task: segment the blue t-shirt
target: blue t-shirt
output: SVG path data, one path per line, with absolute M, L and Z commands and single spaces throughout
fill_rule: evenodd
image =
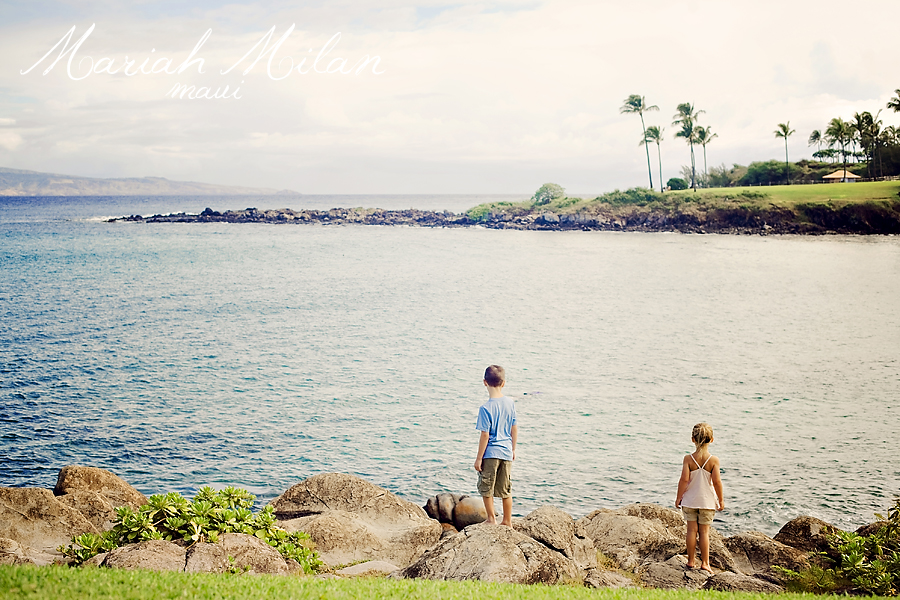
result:
M 505 460 L 513 460 L 513 454 L 511 430 L 516 423 L 516 413 L 514 401 L 508 397 L 504 396 L 499 398 L 490 398 L 485 404 L 480 407 L 476 424 L 476 430 L 488 432 L 490 436 L 483 458 L 499 458 Z

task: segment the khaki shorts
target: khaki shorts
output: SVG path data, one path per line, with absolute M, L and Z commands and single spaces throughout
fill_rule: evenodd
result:
M 482 460 L 482 470 L 478 476 L 477 488 L 479 493 L 482 497 L 498 497 L 502 499 L 511 498 L 511 479 L 510 477 L 512 461 L 505 460 L 497 458 L 487 458 Z
M 715 514 L 715 509 L 704 509 L 681 507 L 686 520 L 690 522 L 695 520 L 700 525 L 709 525 L 713 523 Z

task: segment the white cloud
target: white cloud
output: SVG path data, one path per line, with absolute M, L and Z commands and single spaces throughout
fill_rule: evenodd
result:
M 647 123 L 667 127 L 661 158 L 667 178 L 688 162 L 687 145 L 672 139 L 674 105 L 687 100 L 706 110 L 701 120 L 720 135 L 708 148 L 710 164 L 772 159 L 783 149 L 772 133 L 777 123 L 789 120 L 799 133 L 791 140 L 793 156 L 808 155 L 805 136 L 835 116 L 850 117 L 854 111 L 877 111 L 900 83 L 894 75 L 891 23 L 900 11 L 891 3 L 879 0 L 869 9 L 881 18 L 867 21 L 866 44 L 848 43 L 853 32 L 835 36 L 833 16 L 845 7 L 830 0 L 811 11 L 806 3 L 762 1 L 749 5 L 693 0 L 676 3 L 653 0 L 632 7 L 610 2 L 485 3 L 332 2 L 298 7 L 294 2 L 223 4 L 185 2 L 173 16 L 145 5 L 138 9 L 102 0 L 68 9 L 68 20 L 22 15 L 14 24 L 0 27 L 0 110 L 15 126 L 15 167 L 86 175 L 125 176 L 155 174 L 171 178 L 296 189 L 307 192 L 525 192 L 556 176 L 570 190 L 593 192 L 645 184 L 647 158 L 639 145 L 640 121 L 617 111 L 625 96 L 639 92 L 662 109 L 647 116 Z M 95 74 L 79 82 L 67 79 L 62 61 L 46 76 L 17 74 L 42 55 L 75 23 L 78 37 L 94 22 L 98 24 L 78 56 L 125 58 L 170 57 L 178 65 L 208 28 L 214 31 L 199 53 L 206 61 L 205 74 L 115 76 Z M 240 59 L 274 24 L 276 39 L 293 23 L 298 25 L 277 56 L 310 61 L 336 31 L 343 35 L 328 58 L 379 55 L 384 75 L 292 75 L 279 82 L 267 78 L 262 61 L 249 75 L 218 73 Z M 241 100 L 177 100 L 163 97 L 175 83 L 241 89 Z M 885 124 L 900 124 L 898 115 L 884 113 Z
M 0 131 L 0 147 L 7 149 L 5 150 L 13 151 L 21 144 L 22 140 L 21 136 L 15 132 L 5 131 Z

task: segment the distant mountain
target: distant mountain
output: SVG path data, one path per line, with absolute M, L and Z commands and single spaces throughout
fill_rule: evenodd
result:
M 210 195 L 261 195 L 298 194 L 294 191 L 219 185 L 194 182 L 173 181 L 160 177 L 122 178 L 92 178 L 4 168 L 0 167 L 0 196 L 122 196 L 135 195 L 158 196 L 174 195 L 185 196 Z

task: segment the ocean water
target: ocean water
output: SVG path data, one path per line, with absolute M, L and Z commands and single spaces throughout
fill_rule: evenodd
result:
M 192 494 L 201 485 L 246 487 L 265 502 L 306 477 L 331 470 L 356 474 L 419 504 L 440 491 L 475 493 L 476 411 L 486 396 L 480 377 L 486 364 L 506 366 L 509 394 L 517 403 L 521 441 L 513 473 L 515 512 L 522 515 L 546 503 L 575 515 L 636 502 L 673 503 L 682 455 L 691 451 L 690 428 L 701 420 L 713 425 L 727 505 L 714 524 L 723 534 L 757 529 L 772 535 L 789 519 L 804 513 L 853 529 L 887 509 L 900 489 L 900 311 L 900 237 L 774 237 L 587 232 L 544 232 L 361 226 L 102 223 L 101 216 L 233 208 L 364 206 L 461 210 L 485 200 L 471 196 L 291 198 L 138 198 L 0 199 L 0 486 L 52 486 L 62 465 L 81 464 L 109 468 L 147 494 L 172 490 Z

